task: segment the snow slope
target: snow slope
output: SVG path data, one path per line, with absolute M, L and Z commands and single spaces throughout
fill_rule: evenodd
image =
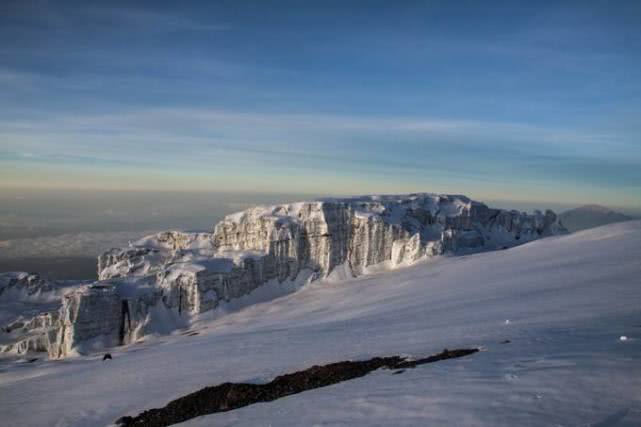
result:
M 74 426 L 107 425 L 124 414 L 135 414 L 205 386 L 228 381 L 266 381 L 279 374 L 333 361 L 399 354 L 423 356 L 448 348 L 482 346 L 485 351 L 468 357 L 422 366 L 394 376 L 390 371 L 378 371 L 366 377 L 221 414 L 197 418 L 182 424 L 190 426 L 266 425 L 381 425 L 626 426 L 641 425 L 641 221 L 631 221 L 558 237 L 547 238 L 507 250 L 433 260 L 396 271 L 375 273 L 348 280 L 316 282 L 286 297 L 249 307 L 216 320 L 203 320 L 194 327 L 199 336 L 175 334 L 112 351 L 113 360 L 103 363 L 98 356 L 30 363 L 2 361 L 0 367 L 0 413 L 6 425 L 39 425 Z

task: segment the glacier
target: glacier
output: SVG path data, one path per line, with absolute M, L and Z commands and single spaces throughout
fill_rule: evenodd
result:
M 165 334 L 188 325 L 207 313 L 218 312 L 238 301 L 251 301 L 262 287 L 280 288 L 284 294 L 305 284 L 334 276 L 357 277 L 375 268 L 393 269 L 444 255 L 462 255 L 478 252 L 510 248 L 540 238 L 563 234 L 567 232 L 553 211 L 526 213 L 492 208 L 464 196 L 421 193 L 406 195 L 390 195 L 330 198 L 271 206 L 259 206 L 227 216 L 215 226 L 212 232 L 191 233 L 170 231 L 154 234 L 130 243 L 127 247 L 111 249 L 98 257 L 98 282 L 73 285 L 60 296 L 58 305 L 27 320 L 13 321 L 0 341 L 0 352 L 19 355 L 35 351 L 46 351 L 51 358 L 63 358 L 136 342 L 151 334 Z

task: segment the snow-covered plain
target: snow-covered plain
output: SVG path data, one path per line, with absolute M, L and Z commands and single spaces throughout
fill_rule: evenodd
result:
M 228 412 L 193 419 L 182 425 L 207 426 L 249 425 L 254 426 L 366 425 L 641 426 L 641 221 L 630 221 L 569 235 L 538 240 L 512 249 L 458 257 L 444 257 L 394 271 L 373 272 L 355 279 L 318 281 L 282 298 L 251 306 L 215 320 L 203 319 L 191 328 L 200 334 L 191 336 L 179 332 L 111 351 L 114 359 L 103 363 L 100 355 L 56 361 L 0 361 L 0 424 L 40 426 L 81 426 L 108 425 L 123 415 L 133 415 L 208 385 L 224 382 L 266 382 L 276 375 L 334 361 L 400 354 L 423 356 L 448 348 L 480 346 L 484 351 L 465 358 L 421 366 L 396 376 L 385 369 L 355 380 Z

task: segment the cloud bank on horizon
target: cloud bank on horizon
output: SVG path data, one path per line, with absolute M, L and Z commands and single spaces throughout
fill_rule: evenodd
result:
M 641 5 L 637 2 L 535 2 L 488 3 L 408 2 L 400 5 L 387 2 L 304 2 L 194 2 L 188 7 L 156 2 L 108 2 L 89 5 L 82 2 L 8 1 L 0 7 L 0 187 L 172 190 L 211 190 L 273 192 L 348 193 L 429 191 L 465 193 L 483 199 L 595 202 L 641 208 L 641 30 Z

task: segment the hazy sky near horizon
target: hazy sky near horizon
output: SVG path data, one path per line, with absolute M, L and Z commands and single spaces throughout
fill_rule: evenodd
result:
M 268 2 L 261 1 L 143 2 L 2 1 L 0 11 L 0 192 L 21 188 L 46 189 L 215 191 L 269 193 L 347 194 L 426 191 L 465 193 L 477 198 L 577 203 L 589 202 L 641 208 L 641 3 L 637 1 L 519 2 L 378 1 Z

